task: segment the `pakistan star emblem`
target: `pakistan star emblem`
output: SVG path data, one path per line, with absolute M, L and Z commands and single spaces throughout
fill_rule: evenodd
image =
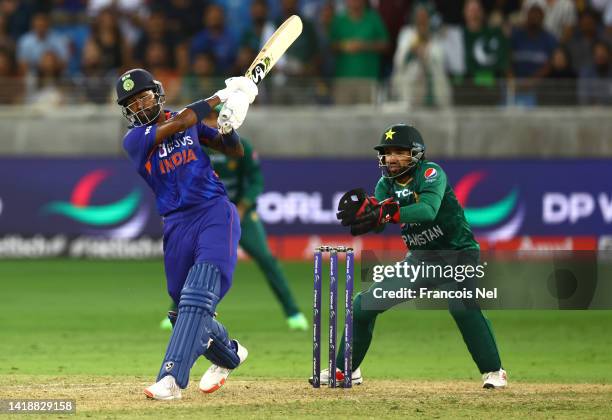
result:
M 391 127 L 386 133 L 385 131 L 385 140 L 392 140 L 395 133 L 392 129 Z

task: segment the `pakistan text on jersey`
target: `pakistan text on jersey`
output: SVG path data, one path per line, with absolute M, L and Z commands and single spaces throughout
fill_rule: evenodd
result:
M 407 246 L 422 246 L 444 235 L 443 231 L 438 224 L 432 227 L 433 228 L 426 229 L 421 232 L 412 234 L 408 234 L 402 235 L 402 239 L 403 239 Z

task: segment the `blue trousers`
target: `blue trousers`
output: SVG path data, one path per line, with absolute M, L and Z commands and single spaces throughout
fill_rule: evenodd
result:
M 241 234 L 239 215 L 234 204 L 224 197 L 220 197 L 195 207 L 172 213 L 164 218 L 164 236 L 163 240 L 164 252 L 164 261 L 168 292 L 177 306 L 179 301 L 181 292 L 190 268 L 196 263 L 206 262 L 215 265 L 221 272 L 221 299 L 231 287 L 233 274 L 237 260 L 237 249 Z

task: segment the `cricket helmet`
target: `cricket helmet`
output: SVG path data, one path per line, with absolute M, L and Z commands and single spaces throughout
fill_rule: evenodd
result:
M 386 129 L 381 136 L 379 144 L 373 148 L 378 151 L 379 166 L 383 177 L 393 179 L 411 172 L 424 157 L 425 153 L 425 147 L 423 139 L 420 133 L 415 127 L 404 124 L 394 124 Z M 389 170 L 385 151 L 389 148 L 397 148 L 406 150 L 410 152 L 410 158 L 408 163 L 393 175 Z
M 117 102 L 122 108 L 123 115 L 130 122 L 132 126 L 139 126 L 149 124 L 157 119 L 162 109 L 165 99 L 165 93 L 161 82 L 154 79 L 151 73 L 143 69 L 138 68 L 127 71 L 119 77 L 116 83 Z M 137 94 L 148 90 L 151 90 L 155 96 L 155 104 L 144 109 L 134 112 L 128 107 L 131 103 L 130 98 Z

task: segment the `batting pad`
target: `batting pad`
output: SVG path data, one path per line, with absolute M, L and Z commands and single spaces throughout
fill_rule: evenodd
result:
M 240 360 L 237 354 L 237 348 L 231 341 L 224 326 L 213 318 L 211 318 L 210 329 L 210 339 L 207 343 L 203 343 L 205 350 L 203 355 L 209 360 L 216 365 L 230 369 L 236 368 L 239 364 Z
M 190 269 L 184 286 L 181 292 L 178 308 L 178 315 L 158 377 L 158 381 L 166 375 L 172 375 L 175 379 L 180 388 L 186 388 L 189 378 L 189 372 L 195 361 L 206 349 L 211 333 L 214 312 L 219 299 L 220 287 L 220 272 L 218 268 L 208 263 L 197 263 Z M 224 328 L 226 342 L 230 342 Z

